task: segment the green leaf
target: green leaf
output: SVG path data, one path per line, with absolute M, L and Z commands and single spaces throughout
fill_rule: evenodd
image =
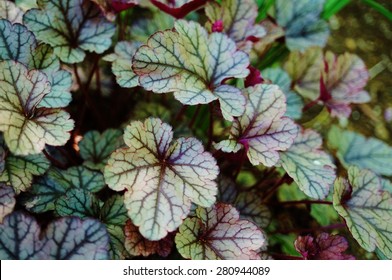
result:
M 286 45 L 291 51 L 296 50 L 303 51 L 309 47 L 314 46 L 319 46 L 323 47 L 326 45 L 329 34 L 328 24 L 324 20 L 320 19 L 320 14 L 322 11 L 325 0 L 276 0 L 275 4 L 276 14 L 276 19 L 279 25 L 285 29 Z
M 311 207 L 311 211 L 310 213 L 313 218 L 322 226 L 326 226 L 330 225 L 339 220 L 339 216 L 335 209 L 330 205 L 322 204 L 312 204 Z
M 18 24 L 11 24 L 11 22 L 4 20 L 0 20 L 0 30 L 2 30 L 5 35 L 0 37 L 0 60 L 15 60 L 25 65 L 30 70 L 36 69 L 40 70 L 47 75 L 47 80 L 50 84 L 51 90 L 43 99 L 39 107 L 56 108 L 65 107 L 70 103 L 71 99 L 70 89 L 72 85 L 72 76 L 68 71 L 60 70 L 60 64 L 58 58 L 53 54 L 53 50 L 49 45 L 43 44 L 38 45 L 35 38 L 34 34 L 28 30 L 25 26 Z
M 118 129 L 107 129 L 102 134 L 97 131 L 90 131 L 85 134 L 82 139 L 79 143 L 80 153 L 81 157 L 85 160 L 84 165 L 91 169 L 96 170 L 102 170 L 106 164 L 109 157 L 112 152 L 123 145 L 122 137 L 122 131 Z
M 300 119 L 302 115 L 303 102 L 300 96 L 298 96 L 295 92 L 291 90 L 291 80 L 287 72 L 280 68 L 268 68 L 262 71 L 262 78 L 270 80 L 274 84 L 278 85 L 285 95 L 286 97 L 286 101 L 287 107 L 285 116 L 294 119 Z
M 133 113 L 133 119 L 137 120 L 141 120 L 145 119 L 149 117 L 159 118 L 163 121 L 165 122 L 169 122 L 171 121 L 171 117 L 172 109 L 173 111 L 177 109 L 174 105 L 175 104 L 171 103 L 171 109 L 169 109 L 161 104 L 157 102 L 148 102 L 140 101 L 142 102 L 138 102 L 136 107 L 134 108 Z M 176 108 L 173 110 L 172 108 Z
M 224 140 L 215 145 L 216 148 L 226 152 L 236 152 L 245 147 L 248 158 L 253 165 L 257 165 L 261 163 L 267 166 L 274 166 L 279 160 L 279 151 L 287 150 L 292 144 L 298 132 L 298 128 L 292 120 L 283 116 L 286 110 L 285 97 L 281 90 L 275 85 L 258 84 L 254 87 L 247 87 L 243 92 L 248 97 L 248 101 L 244 115 L 234 121 L 230 132 L 230 136 L 229 140 Z
M 132 69 L 132 58 L 136 51 L 141 45 L 139 42 L 132 42 L 122 41 L 118 42 L 114 49 L 115 53 L 105 56 L 104 60 L 112 62 L 112 71 L 116 78 L 117 83 L 122 87 L 129 88 L 135 87 L 139 85 L 138 78 Z
M 254 223 L 244 220 L 240 220 L 238 211 L 230 205 L 219 203 L 208 209 L 198 207 L 196 211 L 198 217 L 192 218 L 187 218 L 180 227 L 175 239 L 176 246 L 179 252 L 184 258 L 212 260 L 221 259 L 261 259 L 257 253 L 260 248 L 266 245 L 266 239 L 262 231 Z
M 100 10 L 92 3 L 88 1 L 78 0 L 38 0 L 39 9 L 32 9 L 26 12 L 23 18 L 25 25 L 36 35 L 38 39 L 52 46 L 56 55 L 64 62 L 69 63 L 75 63 L 83 61 L 85 56 L 85 51 L 89 51 L 98 53 L 102 53 L 110 47 L 111 43 L 111 38 L 115 32 L 115 26 L 107 21 L 101 14 Z
M 301 190 L 308 196 L 317 199 L 323 199 L 327 196 L 332 185 L 336 177 L 335 172 L 335 168 L 336 168 L 328 154 L 321 150 L 322 143 L 322 139 L 320 135 L 314 131 L 309 129 L 300 132 L 293 144 L 288 150 L 280 154 L 280 162 L 288 174 L 298 185 Z
M 22 23 L 23 11 L 12 2 L 7 0 L 3 0 L 1 1 L 0 2 L 0 19 L 6 19 L 13 23 Z
M 248 56 L 241 51 L 237 51 L 235 42 L 222 33 L 215 33 L 208 35 L 207 31 L 196 22 L 187 22 L 183 20 L 177 20 L 174 29 L 156 33 L 150 37 L 146 45 L 139 48 L 133 58 L 133 70 L 139 77 L 139 82 L 145 89 L 158 93 L 174 92 L 175 98 L 184 104 L 191 105 L 209 103 L 219 98 L 222 113 L 225 119 L 232 120 L 234 116 L 240 116 L 244 111 L 245 99 L 238 88 L 227 85 L 222 85 L 223 81 L 229 78 L 245 78 L 249 72 L 247 68 L 249 64 Z
M 172 249 L 173 245 L 173 238 L 169 235 L 163 239 L 158 241 L 151 241 L 144 238 L 139 232 L 138 228 L 129 220 L 127 220 L 125 228 L 125 247 L 129 254 L 133 256 L 142 256 L 146 257 L 150 255 L 157 254 L 163 257 L 167 257 L 170 253 Z
M 111 189 L 118 191 L 126 189 L 125 196 L 125 205 L 128 210 L 128 214 L 134 224 L 139 227 L 140 233 L 149 240 L 158 240 L 166 236 L 168 232 L 174 231 L 182 222 L 189 212 L 192 202 L 205 207 L 211 206 L 214 202 L 217 191 L 215 180 L 219 171 L 215 160 L 212 155 L 205 151 L 201 143 L 194 138 L 180 138 L 172 143 L 173 132 L 171 127 L 158 119 L 150 118 L 143 122 L 133 121 L 127 126 L 124 136 L 124 141 L 128 147 L 119 149 L 112 154 L 104 171 L 105 180 Z
M 376 174 L 366 169 L 362 170 L 355 166 L 351 166 L 348 170 L 348 180 L 341 178 L 337 179 L 334 186 L 334 192 L 333 201 L 336 211 L 344 218 L 349 229 L 353 236 L 364 249 L 370 252 L 375 251 L 377 247 L 387 258 L 392 258 L 392 198 L 390 193 L 383 191 L 380 179 Z
M 124 205 L 124 200 L 123 196 L 118 195 L 114 195 L 105 202 L 101 210 L 100 214 L 100 218 L 105 224 L 110 225 L 124 226 L 128 218 L 127 213 L 127 211 Z
M 63 195 L 56 200 L 55 205 L 55 209 L 56 213 L 60 216 L 74 216 L 82 218 L 91 217 L 96 217 L 99 211 L 99 200 L 90 192 L 83 189 L 79 189 L 71 188 Z
M 3 221 L 4 217 L 11 213 L 12 213 L 16 203 L 15 194 L 13 188 L 2 183 L 0 183 L 0 225 Z
M 29 211 L 37 212 L 38 213 L 50 210 L 54 210 L 56 201 L 61 198 L 62 202 L 66 204 L 67 202 L 65 198 L 62 198 L 68 190 L 72 189 L 79 190 L 79 192 L 74 191 L 69 194 L 73 199 L 74 206 L 77 202 L 77 194 L 75 197 L 75 192 L 83 195 L 83 191 L 87 192 L 86 197 L 90 196 L 89 192 L 97 192 L 105 187 L 104 179 L 102 174 L 98 172 L 88 170 L 86 167 L 80 166 L 75 167 L 72 167 L 66 170 L 61 170 L 53 168 L 49 170 L 47 174 L 35 183 L 29 193 L 26 194 L 24 204 Z
M 238 195 L 238 193 L 235 182 L 229 178 L 222 175 L 220 175 L 218 179 L 218 188 L 217 201 L 229 204 L 233 204 L 235 201 Z
M 250 221 L 255 223 L 258 227 L 263 228 L 267 227 L 271 220 L 271 214 L 268 208 L 264 205 L 262 200 L 260 196 L 253 192 L 243 192 L 238 195 L 234 204 L 235 208 L 239 211 L 241 219 Z
M 129 258 L 129 254 L 125 248 L 125 236 L 123 226 L 110 225 L 106 225 L 106 227 L 110 237 L 110 249 L 111 259 L 121 260 Z
M 347 168 L 351 165 L 356 165 L 362 168 L 367 168 L 376 173 L 388 176 L 392 175 L 392 148 L 380 140 L 371 137 L 367 138 L 355 132 L 344 130 L 336 126 L 333 126 L 328 133 L 328 143 L 333 149 L 337 149 L 337 156 L 343 165 Z
M 175 19 L 171 16 L 159 10 L 151 11 L 151 15 L 147 15 L 139 18 L 134 21 L 131 26 L 130 30 L 132 31 L 130 35 L 133 41 L 146 42 L 152 34 L 156 33 L 157 31 L 170 29 L 173 28 L 174 22 Z
M 222 32 L 226 33 L 228 36 L 236 42 L 238 49 L 250 52 L 253 44 L 249 39 L 249 37 L 257 38 L 258 39 L 267 34 L 261 25 L 256 25 L 255 22 L 257 15 L 257 6 L 254 0 L 223 0 L 219 5 L 217 2 L 207 2 L 205 9 L 205 13 L 209 20 L 207 24 L 207 29 L 214 31 L 214 23 L 221 20 L 223 27 Z
M 32 155 L 28 156 L 15 156 L 8 153 L 8 149 L 3 142 L 1 135 L 0 136 L 0 148 L 5 152 L 3 162 L 3 171 L 0 172 L 0 181 L 12 186 L 16 194 L 23 192 L 30 188 L 31 184 L 33 180 L 33 175 L 37 176 L 44 174 L 49 167 L 50 163 L 43 154 Z
M 17 62 L 11 61 L 2 61 L 0 64 L 0 105 L 0 131 L 4 131 L 4 139 L 11 152 L 17 155 L 37 154 L 44 149 L 45 143 L 54 146 L 64 145 L 70 137 L 69 132 L 74 128 L 74 122 L 69 119 L 69 114 L 60 109 L 49 107 L 43 108 L 42 102 L 45 96 L 51 91 L 49 82 L 46 75 L 40 71 L 34 70 L 29 71 L 25 66 Z
M 322 18 L 327 20 L 331 17 L 337 13 L 351 2 L 351 0 L 326 0 L 325 3 L 323 11 L 321 16 Z

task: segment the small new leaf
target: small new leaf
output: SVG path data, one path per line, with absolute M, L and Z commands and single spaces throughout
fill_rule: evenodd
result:
M 381 179 L 369 170 L 362 170 L 355 166 L 351 166 L 348 170 L 348 180 L 339 177 L 335 182 L 334 189 L 333 204 L 337 212 L 345 219 L 347 226 L 354 237 L 365 250 L 372 252 L 378 249 L 388 258 L 392 258 L 392 197 L 390 193 L 382 190 Z
M 234 120 L 230 133 L 230 140 L 224 140 L 215 145 L 216 148 L 226 152 L 236 152 L 245 147 L 248 158 L 253 165 L 257 165 L 261 163 L 267 166 L 272 166 L 278 163 L 279 157 L 279 151 L 287 150 L 292 144 L 298 132 L 298 128 L 292 120 L 283 116 L 286 110 L 285 97 L 281 90 L 275 85 L 260 84 L 255 86 L 244 89 L 244 95 L 248 96 L 248 101 L 245 112 L 242 116 Z
M 83 61 L 86 51 L 101 53 L 108 49 L 111 44 L 111 38 L 115 32 L 115 26 L 107 21 L 101 14 L 99 9 L 93 3 L 81 0 L 38 0 L 39 9 L 32 9 L 26 12 L 23 18 L 24 24 L 36 35 L 38 39 L 52 46 L 56 55 L 64 62 L 69 63 L 75 63 Z
M 351 255 L 343 254 L 348 248 L 348 242 L 344 237 L 336 235 L 330 235 L 327 233 L 321 233 L 315 238 L 309 235 L 307 236 L 299 236 L 296 240 L 294 244 L 297 251 L 307 260 L 352 260 L 356 258 Z
M 336 155 L 343 165 L 347 168 L 351 165 L 355 165 L 364 168 L 370 169 L 374 172 L 382 175 L 391 176 L 392 174 L 392 148 L 382 141 L 376 138 L 371 138 L 373 137 L 366 138 L 360 134 L 354 132 L 341 129 L 337 126 L 333 126 L 328 133 L 328 143 L 333 149 L 337 149 Z
M 248 57 L 244 52 L 238 51 L 235 42 L 222 33 L 215 33 L 208 35 L 207 31 L 197 23 L 179 20 L 174 24 L 174 29 L 156 33 L 150 37 L 146 45 L 139 48 L 133 58 L 133 70 L 139 77 L 139 83 L 146 89 L 158 93 L 174 92 L 175 98 L 184 104 L 191 105 L 209 103 L 219 98 L 222 113 L 225 119 L 232 120 L 234 116 L 240 116 L 244 112 L 245 100 L 239 89 L 232 86 L 222 84 L 227 78 L 245 78 L 249 73 L 248 69 L 249 61 Z
M 305 130 L 299 133 L 293 145 L 286 151 L 280 154 L 280 162 L 288 174 L 298 185 L 301 190 L 308 196 L 317 199 L 323 199 L 327 196 L 332 185 L 336 177 L 335 172 L 335 165 L 333 164 L 329 155 L 320 149 L 322 145 L 322 139 L 319 134 L 312 130 Z
M 142 256 L 146 257 L 153 254 L 157 254 L 163 257 L 167 257 L 170 253 L 172 249 L 173 245 L 173 239 L 171 235 L 166 236 L 164 239 L 157 241 L 151 241 L 143 237 L 140 233 L 137 227 L 129 220 L 127 220 L 125 228 L 125 247 L 129 254 L 135 256 Z
M 171 127 L 158 119 L 150 118 L 143 122 L 137 121 L 130 122 L 125 131 L 124 140 L 128 147 L 119 149 L 112 154 L 104 171 L 105 180 L 111 189 L 118 191 L 127 190 L 125 194 L 125 205 L 128 210 L 128 214 L 134 224 L 139 227 L 140 233 L 149 240 L 159 240 L 178 227 L 189 212 L 192 202 L 205 207 L 209 207 L 214 203 L 217 190 L 215 180 L 219 171 L 215 160 L 212 155 L 205 151 L 201 143 L 194 138 L 180 138 L 172 143 L 173 133 Z
M 191 218 L 187 218 L 181 226 L 175 238 L 175 242 L 178 250 L 184 258 L 209 260 L 230 259 L 261 259 L 257 251 L 266 244 L 266 239 L 262 231 L 254 223 L 244 220 L 240 220 L 238 211 L 233 206 L 226 204 L 218 203 L 210 208 L 204 208 L 198 207 L 196 211 L 197 217 Z
M 4 217 L 11 213 L 13 210 L 16 203 L 15 194 L 13 188 L 2 183 L 0 183 L 0 225 L 3 221 Z

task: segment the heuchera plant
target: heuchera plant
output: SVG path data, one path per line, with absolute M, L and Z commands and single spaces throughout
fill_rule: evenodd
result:
M 342 6 L 337 1 L 315 0 L 169 0 L 56 0 L 18 1 L 0 0 L 0 259 L 125 259 L 140 258 L 201 259 L 392 259 L 392 147 L 379 139 L 364 136 L 350 125 L 350 115 L 357 104 L 369 102 L 372 96 L 365 90 L 370 75 L 364 62 L 356 54 L 344 53 L 337 54 L 323 50 L 330 33 L 327 19 Z

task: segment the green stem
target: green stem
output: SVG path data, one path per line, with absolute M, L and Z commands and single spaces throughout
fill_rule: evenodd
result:
M 390 11 L 382 5 L 377 2 L 373 0 L 362 0 L 363 3 L 369 6 L 384 16 L 389 20 L 392 21 L 392 12 Z

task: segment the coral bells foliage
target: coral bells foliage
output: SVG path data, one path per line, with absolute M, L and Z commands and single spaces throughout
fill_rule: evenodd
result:
M 0 0 L 0 259 L 128 259 L 132 258 L 237 259 L 291 258 L 316 259 L 392 258 L 391 198 L 392 148 L 380 139 L 362 136 L 349 117 L 358 104 L 369 102 L 372 95 L 365 90 L 369 75 L 365 64 L 356 54 L 323 52 L 329 33 L 328 22 L 320 16 L 333 13 L 323 0 L 277 0 L 258 5 L 259 1 L 247 0 L 206 1 L 202 0 L 146 1 L 122 0 L 59 0 L 15 1 Z M 338 234 L 320 233 L 323 226 L 335 228 Z M 315 234 L 295 236 L 289 232 Z M 283 255 L 289 251 L 297 256 Z

